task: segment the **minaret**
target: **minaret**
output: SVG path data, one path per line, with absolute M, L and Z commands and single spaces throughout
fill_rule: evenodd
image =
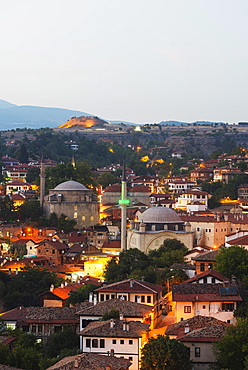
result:
M 121 215 L 121 250 L 125 250 L 127 249 L 126 230 L 126 218 L 127 220 L 126 212 L 126 208 L 129 203 L 129 201 L 127 198 L 127 194 L 126 177 L 125 162 L 125 158 L 123 162 L 123 167 L 121 187 L 121 200 L 120 198 L 119 203 L 120 205 L 122 210 Z
M 73 154 L 72 156 L 71 163 L 74 169 L 76 169 L 76 164 L 75 159 Z
M 45 170 L 44 155 L 42 154 L 40 165 L 40 205 L 43 211 L 44 196 L 45 194 Z

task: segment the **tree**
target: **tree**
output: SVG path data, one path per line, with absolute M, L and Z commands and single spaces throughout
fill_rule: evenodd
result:
M 68 306 L 73 305 L 77 305 L 75 304 L 80 303 L 88 300 L 89 296 L 89 293 L 93 292 L 98 286 L 91 284 L 87 284 L 87 285 L 80 287 L 76 290 L 69 293 L 69 296 L 66 301 L 66 305 Z
M 63 330 L 52 335 L 49 339 L 45 349 L 46 354 L 50 357 L 55 357 L 59 355 L 62 350 L 68 349 L 72 349 L 74 350 L 74 354 L 76 354 L 78 349 L 79 343 L 79 336 L 74 332 L 73 328 L 69 327 L 65 327 Z
M 112 319 L 119 319 L 120 315 L 119 310 L 117 310 L 114 308 L 113 308 L 107 312 L 104 313 L 102 317 L 101 321 L 104 321 Z
M 183 243 L 176 239 L 165 239 L 162 245 L 157 250 L 153 250 L 149 251 L 149 256 L 152 261 L 153 264 L 157 267 L 162 268 L 171 266 L 174 263 L 183 263 L 184 261 L 184 255 L 187 253 L 188 249 Z
M 31 221 L 38 221 L 39 219 L 42 215 L 42 209 L 38 200 L 31 200 L 27 199 L 22 205 L 20 205 L 17 211 L 19 220 L 24 221 L 30 220 Z
M 248 335 L 248 318 L 243 319 L 238 319 L 237 324 L 231 327 L 228 327 L 225 335 L 221 341 L 215 343 L 213 347 L 216 358 L 216 362 L 215 369 L 218 370 L 226 369 L 231 370 L 242 370 L 247 369 L 248 349 L 248 345 L 247 341 Z
M 104 188 L 112 184 L 114 184 L 118 182 L 119 180 L 117 177 L 110 173 L 106 172 L 107 173 L 102 173 L 97 179 L 97 183 L 103 186 Z
M 188 350 L 186 346 L 174 339 L 169 339 L 169 337 L 159 335 L 156 339 L 151 337 L 145 345 L 142 350 L 141 365 L 141 370 L 173 370 L 177 369 L 184 370 L 191 370 L 192 366 L 191 364 Z
M 247 275 L 248 267 L 248 251 L 241 247 L 235 245 L 225 249 L 220 249 L 220 250 L 216 257 L 216 263 L 215 267 L 217 271 L 226 276 L 230 278 L 233 274 L 236 278 L 241 279 Z
M 49 290 L 51 284 L 58 285 L 60 281 L 55 274 L 51 273 L 45 269 L 33 268 L 26 265 L 25 269 L 16 276 L 9 281 L 6 285 L 6 289 L 7 294 L 3 296 L 4 305 L 6 309 L 11 309 L 19 305 L 26 306 L 39 306 L 39 300 L 38 295 L 43 292 Z
M 28 162 L 28 155 L 26 145 L 22 143 L 16 154 L 16 158 L 23 164 L 27 164 Z

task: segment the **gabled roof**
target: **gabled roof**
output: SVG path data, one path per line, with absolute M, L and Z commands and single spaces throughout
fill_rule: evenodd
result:
M 113 328 L 110 327 L 111 319 L 106 321 L 94 321 L 88 324 L 79 334 L 85 337 L 91 337 L 95 336 L 99 337 L 128 338 L 140 338 L 144 333 L 149 331 L 149 324 L 138 322 L 140 321 L 129 321 L 129 330 L 125 330 L 122 325 L 127 322 L 123 320 L 114 320 Z
M 84 353 L 73 356 L 66 357 L 61 360 L 54 365 L 48 368 L 47 370 L 72 370 L 76 368 L 79 370 L 106 370 L 109 364 L 111 370 L 124 370 L 130 368 L 131 362 L 127 359 L 111 356 L 101 355 L 93 353 Z M 12 368 L 9 369 L 12 370 Z
M 178 284 L 172 284 L 172 301 L 188 302 L 197 301 L 206 302 L 210 301 L 213 302 L 228 301 L 232 302 L 237 301 L 243 301 L 238 291 L 236 286 L 231 284 L 223 286 L 223 284 L 203 284 L 180 283 Z
M 209 252 L 202 253 L 198 256 L 192 257 L 192 260 L 199 261 L 207 261 L 214 262 L 216 261 L 216 257 L 219 252 L 219 250 L 217 249 Z
M 185 283 L 189 283 L 196 282 L 205 277 L 206 277 L 210 276 L 215 278 L 219 280 L 224 282 L 225 281 L 229 281 L 231 280 L 215 270 L 211 269 L 209 269 L 183 282 Z
M 83 286 L 83 284 L 77 283 L 71 283 L 73 284 L 69 284 L 55 288 L 51 290 L 40 294 L 39 297 L 41 297 L 46 294 L 49 293 L 55 297 L 53 298 L 58 298 L 62 300 L 66 300 L 69 296 L 71 291 L 76 291 L 79 287 Z
M 178 337 L 184 336 L 185 328 L 187 328 L 190 332 L 194 330 L 200 329 L 208 327 L 225 327 L 230 326 L 229 324 L 223 321 L 222 321 L 210 316 L 204 316 L 198 315 L 191 318 L 177 322 L 177 323 L 169 325 L 166 330 L 165 333 L 167 335 L 176 335 L 178 339 Z
M 122 313 L 124 317 L 142 317 L 151 312 L 152 307 L 148 305 L 138 303 L 134 302 L 126 301 L 119 299 L 113 299 L 101 302 L 100 302 L 95 305 L 93 305 L 82 310 L 76 313 L 82 316 L 101 316 L 112 309 L 114 309 L 118 310 L 121 315 Z
M 120 282 L 118 282 L 104 286 L 95 290 L 97 292 L 116 292 L 125 293 L 123 292 L 148 293 L 153 294 L 161 292 L 164 288 L 164 287 L 150 283 L 131 278 Z
M 246 235 L 235 239 L 233 239 L 229 241 L 227 241 L 228 244 L 235 245 L 240 245 L 245 246 L 243 245 L 248 245 L 248 235 Z
M 120 249 L 121 247 L 121 241 L 119 240 L 112 240 L 114 241 L 108 240 L 110 241 L 105 241 L 102 246 L 102 248 L 107 248 Z
M 193 330 L 193 331 L 186 334 L 178 339 L 181 342 L 216 342 L 221 340 L 225 334 L 226 332 L 227 327 L 223 326 L 209 326 L 204 328 Z
M 76 307 L 17 307 L 1 314 L 1 320 L 6 321 L 17 321 L 17 323 L 51 323 L 49 322 L 58 323 L 78 323 L 79 320 L 76 314 Z
M 70 248 L 65 244 L 60 242 L 47 240 L 42 242 L 36 247 L 42 246 L 40 245 L 45 244 L 47 244 L 51 246 L 51 247 L 56 249 L 59 250 L 64 250 Z

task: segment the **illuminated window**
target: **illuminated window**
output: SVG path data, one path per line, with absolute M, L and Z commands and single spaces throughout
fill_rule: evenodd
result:
M 74 218 L 77 218 L 77 212 L 74 212 Z
M 90 221 L 94 221 L 94 216 L 90 216 Z
M 200 347 L 195 347 L 195 357 L 200 357 Z
M 191 306 L 184 306 L 184 313 L 191 313 Z
M 77 206 L 78 205 L 74 206 L 74 211 L 77 211 Z
M 82 216 L 82 221 L 85 221 L 86 220 L 86 216 Z

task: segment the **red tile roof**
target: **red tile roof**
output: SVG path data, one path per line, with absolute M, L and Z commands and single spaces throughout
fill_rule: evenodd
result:
M 221 294 L 221 287 L 223 287 L 223 284 L 200 284 L 182 283 L 177 284 L 172 284 L 172 300 L 182 302 L 197 302 L 195 301 L 204 302 L 209 302 L 207 301 L 216 302 L 226 302 L 243 301 L 235 285 L 230 285 L 226 286 L 228 287 L 230 291 L 229 295 L 227 289 L 227 294 Z M 231 290 L 232 286 L 236 294 L 231 294 Z
M 123 292 L 148 293 L 158 293 L 163 291 L 164 287 L 150 283 L 131 278 L 131 279 L 126 280 L 119 282 L 118 282 L 104 286 L 95 290 L 97 292 L 118 292 L 125 293 Z
M 229 281 L 231 280 L 215 270 L 211 269 L 209 269 L 191 278 L 183 282 L 185 283 L 189 283 L 196 282 L 205 277 L 210 276 L 215 278 L 219 280 L 224 282 L 225 281 Z

